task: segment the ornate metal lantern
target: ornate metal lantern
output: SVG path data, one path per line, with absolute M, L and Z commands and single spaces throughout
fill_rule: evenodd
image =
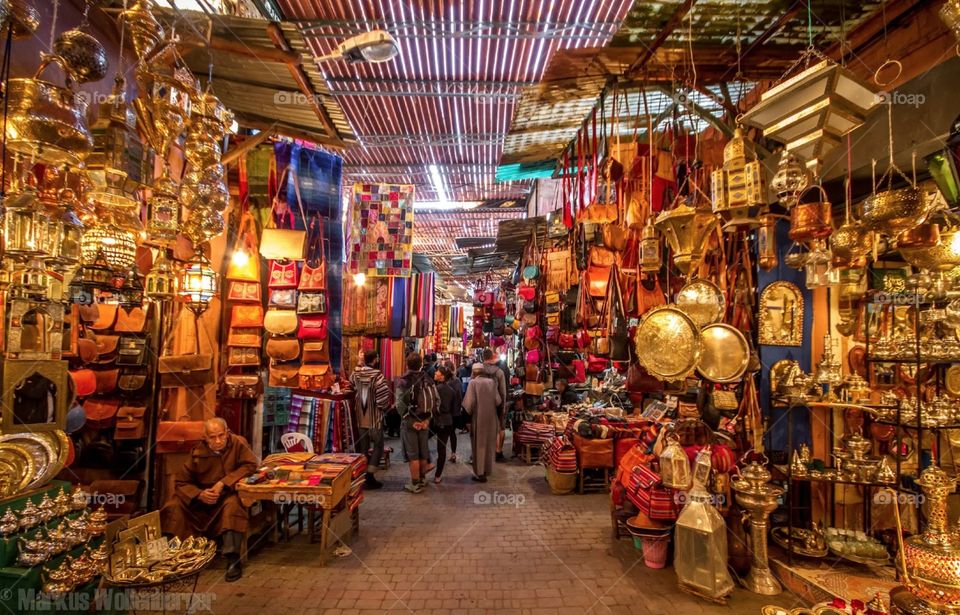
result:
M 776 173 L 770 183 L 772 189 L 776 191 L 780 205 L 787 209 L 797 204 L 800 192 L 804 190 L 811 181 L 809 172 L 799 159 L 790 152 L 784 152 L 779 161 Z
M 768 214 L 761 217 L 760 226 L 757 231 L 758 265 L 763 270 L 768 271 L 776 267 L 779 261 L 777 248 L 776 233 L 776 229 L 778 217 L 772 214 Z
M 39 200 L 37 192 L 31 185 L 18 194 L 12 195 L 5 202 L 5 213 L 3 221 L 4 250 L 6 255 L 23 259 L 49 256 L 44 251 L 49 244 L 47 237 L 50 225 L 49 215 Z
M 102 251 L 98 251 L 94 255 L 93 259 L 85 262 L 77 271 L 69 285 L 68 290 L 73 303 L 90 305 L 94 302 L 96 291 L 107 290 L 113 287 L 114 270 L 109 265 Z
M 680 445 L 676 434 L 671 434 L 667 445 L 661 453 L 659 458 L 661 478 L 664 486 L 669 488 L 685 490 L 690 488 L 691 480 L 691 471 L 689 459 L 685 451 Z
M 640 246 L 640 267 L 642 272 L 649 273 L 659 272 L 661 265 L 661 246 L 660 239 L 653 224 L 653 218 L 652 214 L 648 217 L 647 222 L 642 231 Z
M 149 239 L 159 243 L 171 241 L 175 239 L 180 227 L 180 211 L 179 188 L 175 182 L 166 175 L 157 179 L 151 195 L 147 202 L 148 209 L 146 230 Z
M 718 223 L 716 216 L 709 210 L 695 209 L 685 204 L 680 204 L 672 209 L 662 213 L 656 218 L 655 227 L 662 232 L 674 255 L 674 263 L 680 271 L 686 275 L 692 266 L 701 260 L 703 250 L 711 234 Z
M 120 228 L 112 224 L 104 224 L 91 228 L 85 232 L 81 243 L 81 251 L 84 262 L 94 262 L 101 253 L 107 264 L 115 271 L 126 271 L 134 264 L 136 255 L 136 237 L 134 233 Z
M 755 227 L 757 223 L 756 216 L 762 206 L 766 205 L 765 197 L 766 189 L 763 168 L 758 160 L 752 143 L 745 138 L 740 127 L 737 128 L 733 137 L 724 148 L 724 160 L 722 169 L 714 170 L 711 175 L 713 211 L 726 221 L 725 229 L 734 230 L 738 227 Z
M 721 600 L 733 590 L 733 582 L 727 569 L 727 549 L 726 526 L 724 519 L 711 503 L 713 498 L 704 488 L 710 469 L 712 452 L 705 447 L 698 455 L 694 474 L 693 487 L 689 494 L 687 503 L 676 521 L 674 566 L 682 588 L 713 600 Z
M 206 310 L 211 300 L 218 295 L 218 277 L 206 258 L 199 252 L 188 264 L 183 273 L 180 286 L 179 295 L 185 302 L 188 308 L 198 314 Z
M 119 291 L 121 299 L 120 303 L 126 307 L 138 307 L 143 304 L 145 293 L 145 288 L 143 278 L 135 264 L 127 274 L 123 284 Z
M 167 299 L 172 297 L 176 294 L 177 281 L 176 272 L 167 257 L 166 250 L 161 250 L 151 270 L 146 276 L 145 291 L 145 295 L 151 299 Z

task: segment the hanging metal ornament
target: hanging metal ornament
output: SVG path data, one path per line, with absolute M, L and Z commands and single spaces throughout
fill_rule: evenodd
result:
M 806 167 L 798 157 L 790 152 L 784 152 L 780 158 L 776 172 L 770 183 L 770 187 L 776 192 L 780 205 L 786 209 L 789 209 L 796 205 L 799 194 L 811 183 L 812 179 Z
M 78 27 L 63 32 L 54 40 L 53 47 L 54 52 L 61 58 L 78 83 L 82 83 L 98 81 L 105 77 L 109 69 L 109 64 L 106 51 L 101 43 L 95 38 L 83 30 L 89 28 L 88 15 L 90 5 L 89 0 L 85 6 L 81 23 Z
M 168 299 L 175 295 L 177 288 L 177 276 L 176 271 L 168 258 L 166 249 L 161 249 L 158 258 L 154 261 L 152 269 L 146 276 L 145 289 L 145 294 L 147 298 L 154 299 Z
M 180 228 L 180 202 L 179 197 L 180 189 L 170 177 L 162 176 L 156 180 L 150 196 L 147 200 L 147 220 L 146 227 L 147 237 L 149 241 L 160 244 L 175 240 Z
M 40 23 L 40 15 L 36 8 L 31 4 L 29 0 L 7 0 L 4 3 L 4 10 L 0 12 L 3 18 L 3 29 L 12 28 L 12 35 L 14 39 L 21 39 L 33 36 L 39 27 Z
M 133 5 L 120 13 L 120 23 L 129 30 L 137 58 L 141 62 L 145 62 L 163 39 L 165 35 L 164 31 L 150 9 L 151 0 L 134 0 Z
M 712 198 L 713 211 L 725 221 L 724 230 L 734 231 L 740 228 L 755 228 L 760 224 L 756 217 L 762 207 L 766 205 L 766 188 L 763 168 L 756 155 L 754 145 L 744 137 L 742 129 L 738 125 L 733 137 L 725 146 L 723 168 L 714 170 L 711 174 Z

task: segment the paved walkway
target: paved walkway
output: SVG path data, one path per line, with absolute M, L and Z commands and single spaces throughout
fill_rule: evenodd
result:
M 197 591 L 206 593 L 214 612 L 235 615 L 302 613 L 372 614 L 387 611 L 398 613 L 465 613 L 568 614 L 759 613 L 762 604 L 800 605 L 785 593 L 773 600 L 737 590 L 726 607 L 714 605 L 679 591 L 673 569 L 647 569 L 630 541 L 612 539 L 607 494 L 552 496 L 541 466 L 527 466 L 515 459 L 498 465 L 491 480 L 483 485 L 471 482 L 467 463 L 448 464 L 442 482 L 415 496 L 401 490 L 408 479 L 396 439 L 387 442 L 397 450 L 389 472 L 381 473 L 384 489 L 367 493 L 361 508 L 361 534 L 352 542 L 352 553 L 321 566 L 305 536 L 297 536 L 288 543 L 268 545 L 252 555 L 240 582 L 224 583 L 222 564 L 204 574 Z M 461 457 L 469 459 L 468 441 L 461 435 Z

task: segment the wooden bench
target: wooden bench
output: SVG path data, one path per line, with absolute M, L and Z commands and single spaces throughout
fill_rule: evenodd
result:
M 586 492 L 605 492 L 609 491 L 610 485 L 610 468 L 582 468 L 578 470 L 579 493 L 583 494 Z
M 539 461 L 542 450 L 542 444 L 538 443 L 524 443 L 521 454 L 521 459 L 528 464 L 532 464 Z

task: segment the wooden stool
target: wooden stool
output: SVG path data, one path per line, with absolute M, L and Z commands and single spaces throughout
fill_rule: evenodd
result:
M 595 492 L 605 492 L 609 490 L 610 482 L 609 476 L 610 468 L 581 468 L 578 472 L 579 493 L 583 495 L 586 491 Z M 601 470 L 603 474 L 601 479 L 599 473 Z
M 522 450 L 521 457 L 525 463 L 532 464 L 539 460 L 542 450 L 542 445 L 538 443 L 531 444 L 529 443 L 525 443 Z

